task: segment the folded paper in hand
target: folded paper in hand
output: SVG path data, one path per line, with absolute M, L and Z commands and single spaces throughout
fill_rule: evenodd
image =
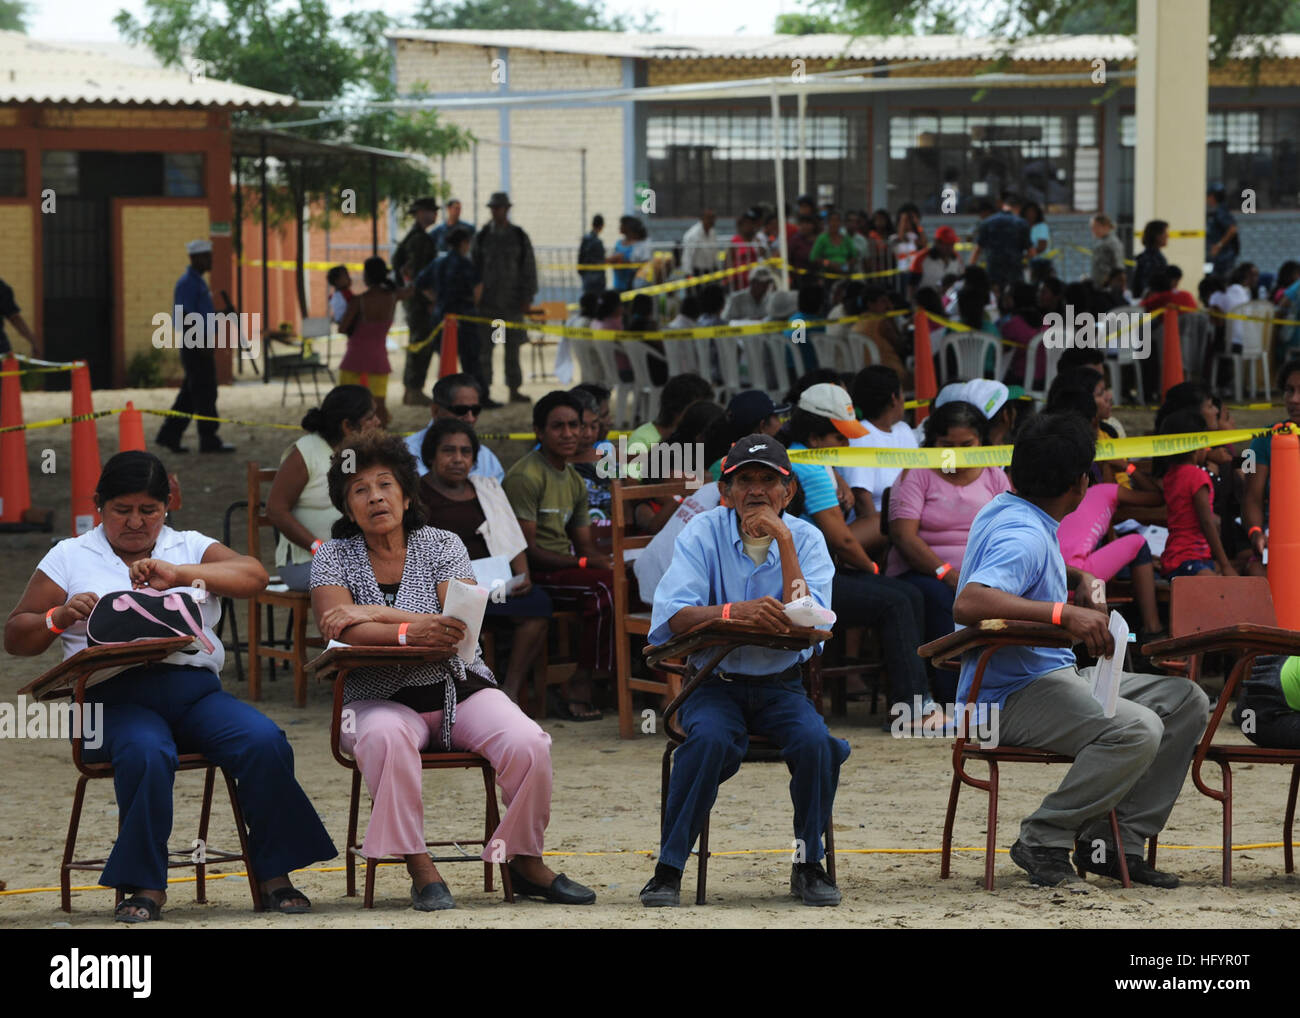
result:
M 1123 673 L 1123 664 L 1129 639 L 1129 627 L 1126 619 L 1113 609 L 1110 614 L 1109 630 L 1115 642 L 1115 650 L 1111 657 L 1099 660 L 1094 668 L 1092 695 L 1103 708 L 1103 715 L 1108 718 L 1115 717 L 1120 683 Z
M 785 610 L 787 617 L 793 625 L 813 628 L 828 629 L 833 626 L 837 619 L 836 615 L 832 610 L 822 607 L 811 596 L 807 595 L 785 605 Z
M 481 627 L 490 592 L 486 587 L 476 585 L 472 586 L 454 578 L 449 583 L 443 614 L 461 621 L 466 625 L 467 631 L 465 638 L 457 645 L 457 652 L 462 662 L 468 664 L 474 661 L 478 645 Z

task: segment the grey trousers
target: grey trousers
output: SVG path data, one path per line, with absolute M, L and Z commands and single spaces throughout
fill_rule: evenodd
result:
M 1021 824 L 1020 841 L 1031 847 L 1071 847 L 1075 839 L 1111 841 L 1107 813 L 1115 808 L 1126 854 L 1141 854 L 1145 839 L 1160 833 L 1182 788 L 1198 742 L 1208 722 L 1209 702 L 1203 691 L 1186 678 L 1124 673 L 1115 717 L 1107 719 L 1091 693 L 1091 669 L 1066 668 L 1047 673 L 1008 698 L 999 716 L 1000 744 L 1030 746 L 1073 756 L 1075 760 L 1058 788 Z

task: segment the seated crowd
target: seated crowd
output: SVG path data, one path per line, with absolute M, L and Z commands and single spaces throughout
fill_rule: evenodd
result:
M 489 842 L 504 844 L 516 891 L 556 903 L 590 904 L 595 892 L 547 868 L 542 855 L 552 793 L 550 736 L 519 707 L 533 672 L 546 661 L 554 613 L 577 614 L 576 670 L 532 715 L 597 720 L 614 693 L 616 569 L 628 573 L 632 601 L 651 608 L 649 643 L 660 644 L 702 622 L 731 618 L 788 630 L 784 605 L 806 594 L 837 615 L 836 650 L 857 661 L 868 638 L 877 644 L 892 704 L 918 708 L 913 724 L 950 720 L 971 693 L 971 661 L 957 675 L 928 668 L 916 648 L 962 627 L 997 617 L 1063 624 L 1095 659 L 1114 652 L 1103 610 L 1106 584 L 1129 583 L 1140 644 L 1166 635 L 1158 588 L 1176 576 L 1264 574 L 1269 514 L 1269 436 L 1140 461 L 1097 459 L 1097 442 L 1123 436 L 1101 351 L 1075 350 L 1061 360 L 1040 412 L 1018 387 L 983 377 L 944 386 L 916 428 L 905 420 L 915 366 L 911 339 L 890 312 L 908 307 L 901 291 L 835 277 L 862 267 L 903 264 L 911 300 L 1015 347 L 1007 379 L 1024 379 L 1031 342 L 1053 309 L 1128 305 L 1197 307 L 1160 254 L 1168 224 L 1149 224 L 1131 283 L 1109 219 L 1095 216 L 1092 278 L 1066 285 L 1052 275 L 1042 210 L 983 209 L 976 243 L 988 266 L 962 266 L 953 231 L 941 226 L 928 246 L 918 211 L 824 216 L 825 232 L 810 237 L 813 210 L 801 211 L 788 244 L 812 277 L 792 296 L 757 266 L 730 296 L 716 283 L 697 288 L 674 305 L 591 288 L 573 324 L 643 329 L 758 320 L 809 321 L 856 316 L 867 357 L 848 374 L 818 363 L 811 344 L 788 346 L 793 385 L 778 403 L 757 387 L 718 402 L 720 369 L 708 346 L 693 347 L 696 370 L 668 374 L 659 343 L 659 409 L 616 449 L 609 439 L 611 389 L 594 380 L 543 395 L 531 409 L 536 444 L 506 467 L 476 433 L 485 394 L 473 374 L 444 376 L 433 388 L 430 423 L 405 439 L 387 431 L 383 402 L 366 385 L 339 385 L 301 420 L 305 434 L 285 449 L 267 501 L 280 582 L 307 591 L 321 636 L 357 646 L 411 644 L 436 650 L 436 662 L 406 669 L 360 668 L 349 676 L 344 695 L 356 721 L 344 738 L 375 803 L 362 854 L 406 858 L 414 908 L 433 912 L 455 904 L 424 843 L 419 754 L 426 747 L 479 752 L 494 765 L 508 811 Z M 172 657 L 95 685 L 109 727 L 100 758 L 115 766 L 122 830 L 101 881 L 127 894 L 115 917 L 132 923 L 156 918 L 166 893 L 165 849 L 177 752 L 200 751 L 234 773 L 251 830 L 251 866 L 276 910 L 301 913 L 311 905 L 287 874 L 337 853 L 295 777 L 289 740 L 264 715 L 220 690 L 221 644 L 211 653 Z M 1002 710 L 1002 742 L 1051 749 L 1076 758 L 1060 789 L 1023 823 L 1011 857 L 1039 885 L 1078 882 L 1068 852 L 1077 837 L 1109 839 L 1106 814 L 1115 808 L 1132 879 L 1165 888 L 1179 879 L 1146 865 L 1141 846 L 1166 823 L 1207 718 L 1207 699 L 1195 684 L 1140 672 L 1124 674 L 1120 712 L 1105 718 L 1072 651 L 1022 647 L 995 654 L 977 698 Z M 823 839 L 849 743 L 832 735 L 803 690 L 800 666 L 815 653 L 742 648 L 683 705 L 657 867 L 640 895 L 645 906 L 677 905 L 682 872 L 722 782 L 738 770 L 751 730 L 773 738 L 790 770 L 795 834 L 806 850 L 791 872 L 791 892 L 808 905 L 837 905 L 841 893 L 823 867 Z M 104 522 L 87 535 L 60 543 L 42 560 L 4 629 L 8 652 L 36 656 L 61 635 L 65 658 L 87 645 L 84 622 L 100 597 L 119 589 L 204 585 L 218 597 L 247 597 L 269 582 L 264 565 L 196 532 L 169 529 L 167 471 L 152 454 L 123 452 L 106 463 L 95 498 Z M 638 461 L 605 470 L 608 460 L 665 446 L 697 450 L 686 496 L 634 501 L 630 526 L 653 539 L 638 558 L 613 559 L 610 484 L 665 481 Z M 1271 720 L 1251 738 L 1300 747 L 1300 671 L 1294 660 L 1262 659 L 1248 693 Z M 466 626 L 443 612 L 450 581 L 482 582 L 487 575 L 510 576 L 506 597 L 490 599 L 486 621 L 501 648 L 495 675 L 479 648 L 467 664 L 456 652 Z M 1150 430 L 1162 435 L 1236 429 L 1216 391 L 1199 381 L 1170 388 Z M 790 453 L 857 448 L 954 450 L 952 466 L 909 468 L 819 464 Z M 770 249 L 775 222 L 758 209 L 746 214 L 741 236 L 757 257 Z M 1288 359 L 1276 376 L 1290 421 L 1300 421 L 1300 359 Z M 967 465 L 960 451 L 1013 445 L 1010 467 Z M 1224 292 L 1253 297 L 1260 282 L 1252 266 L 1238 266 Z M 626 262 L 643 261 L 644 227 L 625 216 Z M 1074 866 L 1117 877 L 1116 852 L 1075 857 Z M 1300 266 L 1283 270 L 1274 297 L 1300 304 Z M 1241 295 L 1209 290 L 1209 305 L 1227 311 Z

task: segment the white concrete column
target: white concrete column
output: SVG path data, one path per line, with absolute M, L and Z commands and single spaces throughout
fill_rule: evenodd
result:
M 1153 218 L 1169 221 L 1171 235 L 1165 254 L 1169 262 L 1183 268 L 1181 288 L 1194 293 L 1203 274 L 1206 178 L 1206 127 L 1208 108 L 1208 24 L 1209 0 L 1138 0 L 1138 53 L 1136 83 L 1136 144 L 1134 211 L 1135 255 L 1141 252 L 1140 238 L 1144 224 Z M 1178 231 L 1202 231 L 1194 236 L 1178 236 Z

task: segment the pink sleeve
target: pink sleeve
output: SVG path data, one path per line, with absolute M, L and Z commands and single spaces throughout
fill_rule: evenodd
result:
M 892 487 L 889 511 L 890 519 L 907 519 L 920 520 L 925 500 L 929 470 L 923 469 L 909 469 L 904 472 Z

